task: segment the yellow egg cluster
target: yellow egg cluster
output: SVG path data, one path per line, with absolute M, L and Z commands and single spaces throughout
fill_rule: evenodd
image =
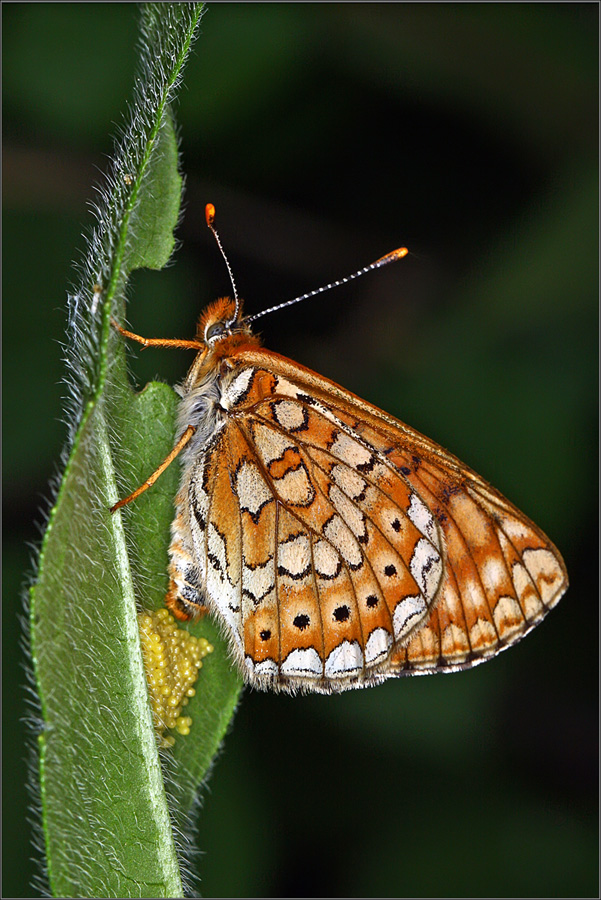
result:
M 177 625 L 174 618 L 166 608 L 155 611 L 145 611 L 138 615 L 143 657 L 148 683 L 154 723 L 161 747 L 173 746 L 175 739 L 172 735 L 165 735 L 165 729 L 175 730 L 182 735 L 189 734 L 192 721 L 191 716 L 182 716 L 182 709 L 195 693 L 194 687 L 203 658 L 214 650 L 213 646 L 204 638 L 197 638 Z

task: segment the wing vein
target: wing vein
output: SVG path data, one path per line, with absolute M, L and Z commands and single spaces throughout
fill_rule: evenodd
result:
M 240 586 L 239 597 L 242 649 L 243 654 L 246 655 L 246 637 L 244 629 L 243 585 L 243 572 L 244 562 L 242 514 L 239 502 L 236 502 L 235 505 L 238 511 L 239 537 L 238 547 L 240 552 L 239 567 L 239 578 Z M 231 489 L 237 501 L 236 493 L 233 489 L 233 480 L 235 476 L 236 467 L 232 455 L 231 443 L 227 439 L 227 428 L 225 431 L 225 438 L 228 463 L 227 467 Z

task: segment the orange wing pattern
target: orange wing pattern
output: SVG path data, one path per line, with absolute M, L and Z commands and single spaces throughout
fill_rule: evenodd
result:
M 245 348 L 223 360 L 221 407 L 227 412 L 195 461 L 186 468 L 173 528 L 168 604 L 186 618 L 204 602 L 217 614 L 249 682 L 262 688 L 330 692 L 368 685 L 396 675 L 461 669 L 487 659 L 523 636 L 556 604 L 568 585 L 562 558 L 542 532 L 481 478 L 433 442 L 329 381 L 271 352 Z

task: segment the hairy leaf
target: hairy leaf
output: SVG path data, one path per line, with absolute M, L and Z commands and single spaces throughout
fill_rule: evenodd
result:
M 174 464 L 148 493 L 121 513 L 109 514 L 111 504 L 146 479 L 172 446 L 177 395 L 165 385 L 151 384 L 137 396 L 128 383 L 123 342 L 110 326 L 110 316 L 123 319 L 125 286 L 131 270 L 140 267 L 162 268 L 172 253 L 181 192 L 176 139 L 169 109 L 202 13 L 202 4 L 156 4 L 144 7 L 140 42 L 141 64 L 129 120 L 124 129 L 96 212 L 97 221 L 70 305 L 67 351 L 70 437 L 65 454 L 65 470 L 43 539 L 36 581 L 30 592 L 31 648 L 43 722 L 39 740 L 41 793 L 48 876 L 54 896 L 182 896 L 182 882 L 171 821 L 181 826 L 233 713 L 241 682 L 228 664 L 225 648 L 209 622 L 195 626 L 197 633 L 205 631 L 217 648 L 203 669 L 194 705 L 195 728 L 189 737 L 178 739 L 169 769 L 177 787 L 166 791 L 155 739 L 140 646 L 136 609 L 159 606 L 166 587 L 167 550 L 178 472 Z M 168 809 L 166 793 L 175 805 Z

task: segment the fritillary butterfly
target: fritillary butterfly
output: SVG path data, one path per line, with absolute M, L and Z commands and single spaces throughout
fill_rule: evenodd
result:
M 181 453 L 182 479 L 175 503 L 166 604 L 179 619 L 189 619 L 209 609 L 221 623 L 236 661 L 249 684 L 264 689 L 329 693 L 377 684 L 392 676 L 461 670 L 491 658 L 529 632 L 561 598 L 569 582 L 561 555 L 541 530 L 477 474 L 430 439 L 325 378 L 263 347 L 251 328 L 252 317 L 244 317 L 232 277 L 235 299 L 221 298 L 202 312 L 194 341 L 147 340 L 116 326 L 124 335 L 148 346 L 193 348 L 199 351 L 179 392 L 178 440 L 171 454 L 142 487 L 113 507 L 113 511 L 138 496 Z M 406 255 L 402 248 L 335 285 Z M 207 206 L 207 222 L 222 248 L 212 224 L 215 208 Z

